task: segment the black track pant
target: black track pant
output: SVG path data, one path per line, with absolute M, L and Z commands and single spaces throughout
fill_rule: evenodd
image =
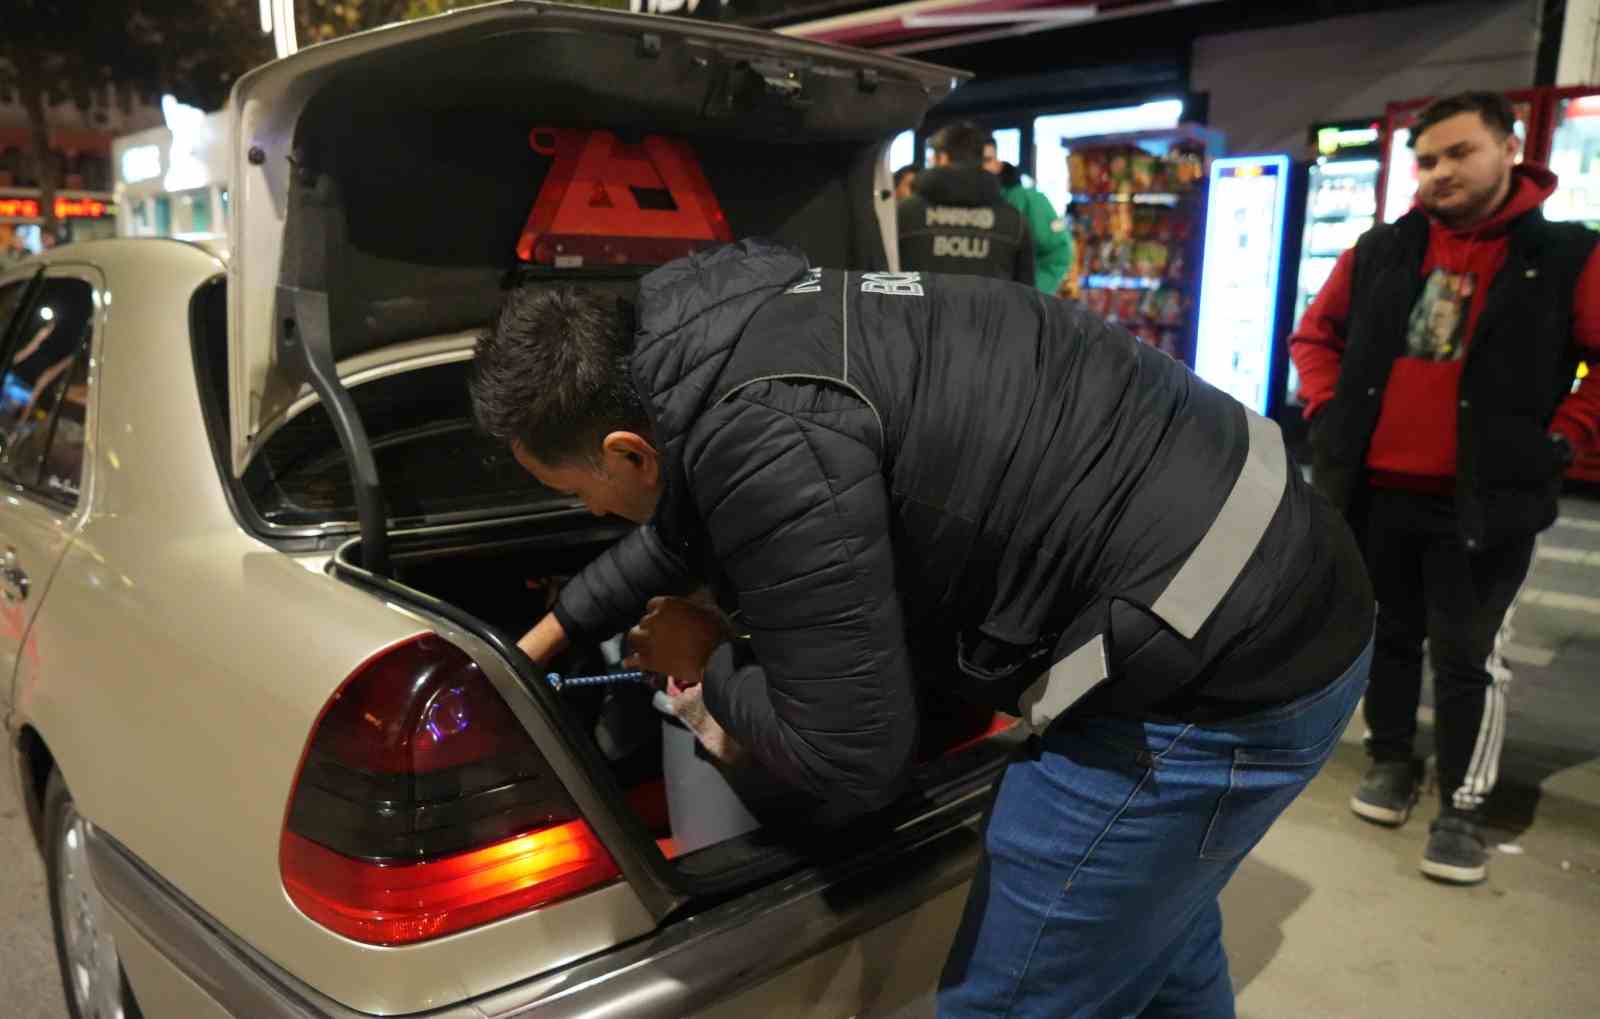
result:
M 1423 642 L 1426 638 L 1434 677 L 1438 774 L 1443 806 L 1470 811 L 1479 808 L 1497 780 L 1506 721 L 1506 688 L 1512 677 L 1501 656 L 1502 629 L 1529 568 L 1534 546 L 1533 535 L 1470 551 L 1458 535 L 1453 498 L 1373 489 L 1360 527 L 1365 556 L 1379 605 L 1371 680 L 1364 702 L 1369 752 L 1378 761 L 1412 757 L 1422 677 Z

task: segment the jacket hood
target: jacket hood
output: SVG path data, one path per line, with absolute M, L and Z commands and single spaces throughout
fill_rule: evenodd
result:
M 1478 239 L 1504 235 L 1512 222 L 1526 213 L 1541 206 L 1556 190 L 1559 178 L 1543 165 L 1524 162 L 1513 167 L 1511 192 L 1505 204 L 1487 220 L 1468 228 L 1454 229 L 1429 216 L 1430 224 L 1434 230 L 1446 232 L 1456 237 Z
M 639 321 L 631 367 L 636 385 L 646 399 L 656 442 L 671 463 L 676 461 L 684 436 L 706 407 L 720 372 L 752 316 L 768 301 L 804 275 L 810 266 L 803 253 L 772 241 L 750 240 L 718 247 L 670 263 L 646 275 L 639 286 Z
M 982 206 L 994 204 L 1002 199 L 1000 180 L 979 165 L 965 166 L 951 166 L 931 168 L 918 174 L 913 185 L 914 191 L 930 203 L 960 206 Z
M 1001 172 L 998 176 L 1003 190 L 1008 190 L 1021 186 L 1023 182 L 1021 170 L 1013 164 L 1006 162 L 1001 164 Z

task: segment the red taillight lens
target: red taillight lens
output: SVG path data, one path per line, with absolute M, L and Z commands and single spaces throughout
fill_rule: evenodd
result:
M 388 945 L 411 943 L 458 931 L 530 909 L 617 878 L 618 869 L 585 822 L 573 821 L 435 861 L 397 866 L 384 866 L 351 859 L 291 833 L 285 833 L 280 860 L 289 896 L 307 916 L 339 934 L 366 943 Z
M 519 722 L 475 663 L 455 646 L 435 636 L 424 635 L 389 648 L 356 671 L 327 706 L 312 735 L 293 791 L 280 852 L 280 866 L 290 898 L 312 919 L 353 939 L 379 944 L 400 944 L 436 937 L 511 915 L 614 879 L 619 872 Z

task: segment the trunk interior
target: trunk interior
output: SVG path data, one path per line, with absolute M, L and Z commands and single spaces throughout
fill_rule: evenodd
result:
M 837 859 L 876 845 L 903 823 L 967 799 L 991 780 L 1021 737 L 1010 718 L 970 706 L 951 695 L 948 676 L 923 675 L 921 692 L 922 747 L 910 788 L 892 808 L 845 831 L 810 833 L 770 825 L 687 852 L 672 822 L 675 817 L 704 830 L 704 818 L 695 818 L 696 803 L 669 803 L 669 781 L 664 769 L 674 755 L 663 745 L 671 726 L 652 703 L 652 690 L 639 684 L 563 688 L 557 698 L 559 710 L 592 741 L 608 773 L 595 779 L 611 783 L 673 869 L 697 888 L 733 890 L 797 865 Z M 577 512 L 552 514 L 548 519 L 490 526 L 470 537 L 457 532 L 433 539 L 422 533 L 395 536 L 394 579 L 406 587 L 449 603 L 512 642 L 543 613 L 559 584 L 628 530 L 629 526 Z M 595 647 L 574 647 L 549 667 L 563 675 L 590 675 L 616 669 L 616 655 Z M 732 780 L 741 795 L 762 818 L 782 816 L 783 795 L 749 772 Z M 951 824 L 970 815 L 970 810 L 952 811 Z M 356 555 L 360 546 L 351 544 L 340 556 Z

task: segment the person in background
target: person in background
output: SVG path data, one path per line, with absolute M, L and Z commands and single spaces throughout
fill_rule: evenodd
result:
M 1026 221 L 1034 243 L 1035 283 L 1040 292 L 1056 295 L 1073 261 L 1073 238 L 1066 219 L 1057 214 L 1048 197 L 1036 189 L 1025 185 L 1018 166 L 998 160 L 996 141 L 991 135 L 984 143 L 983 168 L 1000 179 L 1004 199 L 1021 213 Z
M 1034 285 L 1036 280 L 1032 239 L 1022 215 L 1003 198 L 998 178 L 982 169 L 985 134 L 973 124 L 964 122 L 945 127 L 933 136 L 934 167 L 916 174 L 912 196 L 901 202 L 897 209 L 900 260 L 902 269 L 999 278 Z
M 902 201 L 912 196 L 917 173 L 916 166 L 907 165 L 900 168 L 894 172 L 894 196 L 897 202 Z
M 1481 811 L 1499 773 L 1510 672 L 1502 658 L 1503 628 L 1530 565 L 1536 534 L 1556 520 L 1563 474 L 1575 456 L 1600 447 L 1600 379 L 1593 375 L 1572 391 L 1579 357 L 1600 358 L 1600 266 L 1595 233 L 1580 226 L 1546 222 L 1539 207 L 1555 191 L 1556 177 L 1542 166 L 1519 164 L 1514 111 L 1502 95 L 1473 92 L 1438 100 L 1420 113 L 1411 137 L 1420 176 L 1415 208 L 1394 224 L 1376 226 L 1342 257 L 1290 340 L 1311 431 L 1315 483 L 1348 517 L 1360 535 L 1380 607 L 1371 685 L 1364 703 L 1371 767 L 1349 804 L 1357 815 L 1382 825 L 1403 825 L 1417 799 L 1422 768 L 1413 751 L 1425 639 L 1433 665 L 1441 813 L 1433 823 L 1420 869 L 1437 880 L 1470 885 L 1487 877 Z

